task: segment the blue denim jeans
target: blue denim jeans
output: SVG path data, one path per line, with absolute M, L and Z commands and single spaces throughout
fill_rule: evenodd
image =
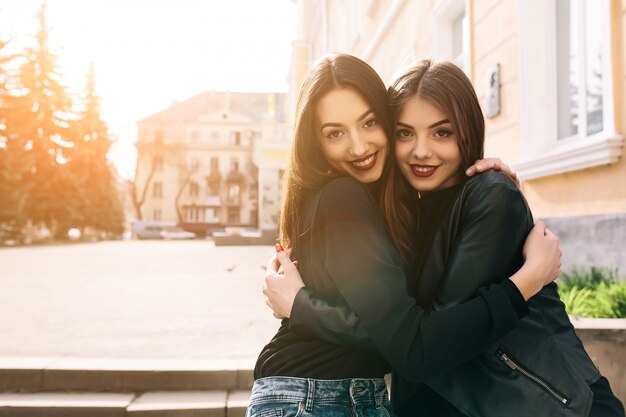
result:
M 391 417 L 392 413 L 385 382 L 382 378 L 376 379 L 357 379 L 323 380 L 289 377 L 269 377 L 256 380 L 254 383 L 246 417 L 301 417 L 313 416 L 336 417 Z

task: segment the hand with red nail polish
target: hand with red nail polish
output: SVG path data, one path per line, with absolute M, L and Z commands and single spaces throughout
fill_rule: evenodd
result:
M 263 292 L 266 298 L 266 304 L 273 310 L 275 318 L 289 318 L 296 295 L 301 288 L 305 286 L 298 270 L 298 261 L 291 261 L 290 256 L 290 250 L 284 250 L 280 244 L 276 244 L 276 255 L 271 259 L 266 270 L 265 280 L 265 284 Z

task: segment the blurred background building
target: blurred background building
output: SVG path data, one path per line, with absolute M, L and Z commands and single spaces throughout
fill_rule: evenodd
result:
M 545 219 L 559 235 L 564 252 L 564 267 L 599 265 L 619 267 L 626 271 L 626 252 L 622 249 L 626 234 L 626 163 L 623 157 L 623 134 L 626 121 L 624 98 L 626 91 L 626 0 L 342 0 L 298 0 L 298 39 L 294 42 L 291 75 L 291 94 L 297 91 L 307 66 L 316 58 L 328 52 L 346 52 L 357 56 L 371 64 L 388 84 L 413 62 L 426 57 L 452 61 L 463 68 L 473 82 L 486 117 L 486 155 L 499 158 L 513 166 L 522 179 L 522 189 L 536 217 Z
M 202 235 L 221 230 L 227 227 L 266 230 L 274 237 L 277 225 L 280 202 L 280 178 L 286 162 L 288 145 L 285 118 L 285 94 L 271 93 L 241 93 L 208 91 L 182 102 L 173 102 L 170 107 L 138 122 L 136 191 L 136 219 L 178 224 L 186 230 Z

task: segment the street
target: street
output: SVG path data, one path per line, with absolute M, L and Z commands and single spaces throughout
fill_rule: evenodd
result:
M 0 357 L 24 356 L 43 357 L 192 359 L 244 359 L 255 358 L 280 325 L 265 305 L 262 293 L 264 266 L 274 250 L 268 246 L 215 247 L 208 241 L 156 241 L 108 241 L 99 243 L 0 248 Z

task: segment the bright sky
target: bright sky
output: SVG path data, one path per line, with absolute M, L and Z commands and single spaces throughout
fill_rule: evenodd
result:
M 102 99 L 103 117 L 118 140 L 110 156 L 124 178 L 132 176 L 134 154 L 132 144 L 136 139 L 136 121 L 168 107 L 172 100 L 183 100 L 210 89 L 235 91 L 286 92 L 292 41 L 296 32 L 296 9 L 294 1 L 288 0 L 47 0 L 47 13 L 51 48 L 59 56 L 58 63 L 70 91 L 79 92 L 84 88 L 89 61 L 95 64 L 97 92 Z M 42 0 L 0 0 L 0 39 L 16 38 L 15 46 L 36 32 L 37 25 L 36 15 Z

